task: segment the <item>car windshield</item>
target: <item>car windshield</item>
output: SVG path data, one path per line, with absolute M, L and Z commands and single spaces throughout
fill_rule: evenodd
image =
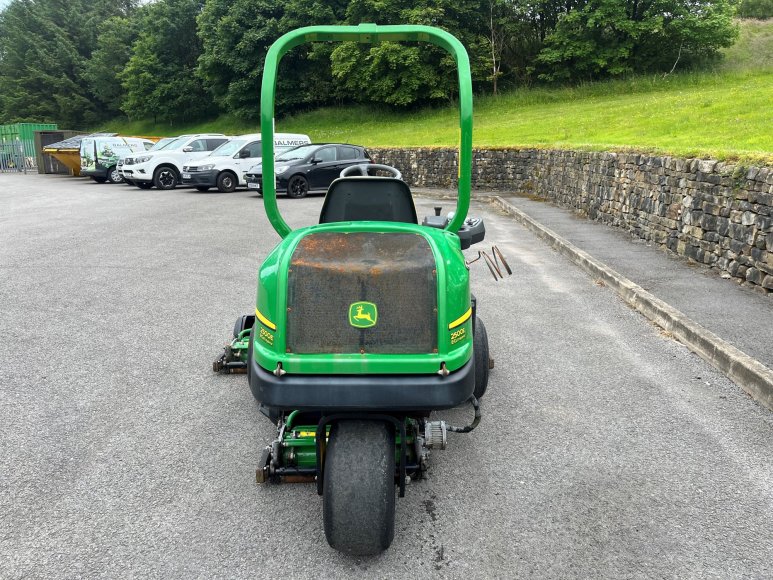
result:
M 294 148 L 292 147 L 288 147 L 284 146 L 286 147 L 276 147 L 275 151 L 276 155 L 280 156 L 286 153 L 292 149 Z
M 319 145 L 303 145 L 284 152 L 276 158 L 276 161 L 290 161 L 304 158 L 319 148 Z
M 191 138 L 187 137 L 178 137 L 165 146 L 163 150 L 174 150 L 179 149 Z
M 247 140 L 242 140 L 234 139 L 227 142 L 221 145 L 212 152 L 210 156 L 229 156 L 233 155 L 247 143 Z
M 148 151 L 157 151 L 165 148 L 174 141 L 177 139 L 172 137 L 170 138 L 165 138 L 161 139 L 152 146 Z

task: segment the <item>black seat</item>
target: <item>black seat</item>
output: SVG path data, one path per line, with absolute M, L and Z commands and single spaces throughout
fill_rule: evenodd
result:
M 319 224 L 347 221 L 383 221 L 400 222 L 418 224 L 417 216 L 411 193 L 407 184 L 400 179 L 383 177 L 366 177 L 347 177 L 336 179 L 330 186 L 326 195 L 320 216 Z

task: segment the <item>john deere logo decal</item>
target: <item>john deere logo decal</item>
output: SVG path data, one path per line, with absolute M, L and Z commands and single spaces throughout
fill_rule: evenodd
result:
M 362 301 L 351 304 L 349 308 L 349 324 L 356 328 L 368 328 L 376 325 L 378 314 L 376 305 L 370 302 Z

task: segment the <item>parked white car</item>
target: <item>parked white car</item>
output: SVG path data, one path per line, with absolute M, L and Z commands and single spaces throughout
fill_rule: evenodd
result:
M 123 172 L 124 165 L 128 165 L 130 166 L 134 164 L 134 159 L 136 155 L 134 153 L 120 157 L 117 163 L 116 168 L 124 182 L 130 185 L 134 185 L 133 180 L 127 179 Z M 168 137 L 158 140 L 147 152 L 152 152 L 160 150 L 164 148 L 169 144 L 177 139 L 177 137 Z M 131 170 L 133 168 L 129 167 L 127 169 Z
M 180 136 L 161 150 L 143 155 L 134 156 L 130 169 L 126 164 L 122 167 L 123 175 L 142 189 L 148 189 L 154 186 L 160 189 L 168 190 L 173 189 L 179 184 L 183 166 L 206 156 L 231 138 L 221 134 L 194 134 Z
M 250 168 L 260 163 L 262 158 L 260 134 L 246 134 L 234 138 L 222 145 L 208 156 L 184 166 L 182 173 L 182 183 L 195 186 L 199 191 L 206 191 L 213 187 L 224 193 L 232 192 L 238 186 L 246 186 L 245 175 Z M 297 146 L 311 143 L 309 136 L 304 134 L 276 133 L 274 142 L 275 150 L 277 154 Z

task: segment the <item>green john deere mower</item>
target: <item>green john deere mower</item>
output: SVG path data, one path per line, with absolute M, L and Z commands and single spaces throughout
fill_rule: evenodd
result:
M 277 425 L 278 437 L 263 450 L 257 473 L 257 482 L 314 481 L 323 500 L 324 530 L 331 547 L 352 554 L 375 554 L 389 547 L 394 535 L 395 494 L 403 497 L 407 481 L 422 478 L 431 450 L 445 448 L 447 431 L 470 432 L 480 421 L 479 400 L 485 392 L 491 365 L 485 328 L 476 315 L 476 301 L 470 292 L 469 269 L 462 251 L 485 237 L 482 219 L 466 217 L 470 201 L 472 150 L 472 95 L 468 56 L 460 41 L 445 31 L 427 26 L 315 26 L 294 30 L 274 42 L 266 57 L 261 96 L 263 202 L 270 221 L 282 239 L 259 268 L 256 311 L 237 320 L 233 340 L 215 363 L 215 370 L 246 372 L 253 396 L 261 403 L 261 411 Z M 274 98 L 278 63 L 285 53 L 299 44 L 320 41 L 423 41 L 442 47 L 454 57 L 458 66 L 461 140 L 459 153 L 458 204 L 454 214 L 428 216 L 419 224 L 410 191 L 397 169 L 371 164 L 348 168 L 328 189 L 318 224 L 292 231 L 278 212 L 274 175 Z M 475 413 L 471 426 L 454 427 L 441 420 L 430 420 L 430 413 L 458 406 L 470 401 Z

